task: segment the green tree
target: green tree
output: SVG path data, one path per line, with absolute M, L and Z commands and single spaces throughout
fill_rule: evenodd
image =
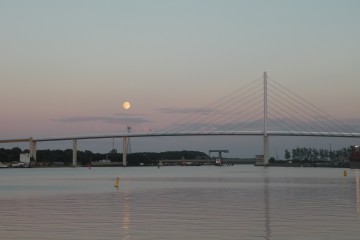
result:
M 289 151 L 287 150 L 289 149 L 285 149 L 285 155 L 284 156 L 286 160 L 289 160 L 291 157 L 291 155 Z

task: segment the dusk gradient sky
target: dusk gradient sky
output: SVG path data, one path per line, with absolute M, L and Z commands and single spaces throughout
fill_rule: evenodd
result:
M 135 132 L 160 129 L 176 120 L 178 116 L 170 113 L 205 106 L 216 99 L 262 76 L 264 70 L 272 78 L 338 119 L 353 123 L 355 128 L 360 129 L 360 44 L 360 1 L 354 0 L 337 1 L 333 0 L 302 1 L 266 0 L 231 1 L 203 0 L 105 1 L 71 0 L 54 1 L 44 0 L 0 0 L 0 106 L 1 110 L 0 139 L 100 134 L 124 132 L 129 124 Z M 200 150 L 206 152 L 210 149 L 230 149 L 230 156 L 248 157 L 262 152 L 262 139 L 253 137 L 236 137 L 132 139 L 132 151 Z M 333 148 L 346 147 L 359 139 L 333 139 L 275 138 L 269 142 L 272 157 L 277 150 L 282 158 L 285 148 L 300 146 L 328 147 L 331 143 Z M 96 140 L 79 143 L 80 150 L 87 149 L 97 152 L 111 151 L 111 140 Z M 71 142 L 65 143 L 52 143 L 51 148 L 71 148 Z M 131 102 L 131 110 L 124 110 L 121 106 L 124 101 Z M 40 143 L 39 148 L 49 148 L 46 144 Z M 6 148 L 18 145 L 2 144 Z M 120 140 L 115 140 L 120 151 Z

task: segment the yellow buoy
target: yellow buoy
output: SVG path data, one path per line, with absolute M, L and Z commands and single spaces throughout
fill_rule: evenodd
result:
M 347 176 L 347 172 L 348 171 L 344 170 L 343 176 Z
M 119 177 L 117 177 L 115 182 L 114 187 L 118 188 L 119 186 Z

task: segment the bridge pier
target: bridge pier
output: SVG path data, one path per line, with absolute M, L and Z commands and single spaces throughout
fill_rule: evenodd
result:
M 127 164 L 127 145 L 128 137 L 123 137 L 122 153 L 123 166 L 125 167 Z
M 72 164 L 74 167 L 77 166 L 77 139 L 73 139 L 73 151 Z
M 29 146 L 30 158 L 34 160 L 36 164 L 36 151 L 37 153 L 36 144 L 37 144 L 36 141 L 35 141 L 31 138 L 30 137 Z
M 264 137 L 264 166 L 267 166 L 269 163 L 269 141 L 267 133 Z

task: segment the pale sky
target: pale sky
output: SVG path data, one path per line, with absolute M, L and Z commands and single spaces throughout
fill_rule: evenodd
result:
M 180 116 L 168 113 L 203 107 L 220 97 L 262 76 L 264 70 L 272 78 L 338 119 L 358 123 L 356 127 L 360 130 L 360 79 L 359 75 L 360 63 L 360 1 L 302 0 L 294 1 L 214 1 L 209 0 L 153 1 L 102 1 L 0 0 L 0 106 L 1 110 L 0 139 L 31 137 L 42 137 L 101 134 L 123 132 L 129 124 L 134 131 L 157 130 L 174 122 Z M 240 137 L 214 137 L 206 139 L 200 138 L 137 139 L 132 141 L 132 151 L 198 150 L 206 152 L 210 149 L 230 149 L 230 156 L 252 156 L 262 152 L 262 138 Z M 284 149 L 300 146 L 328 147 L 331 143 L 333 147 L 346 147 L 359 139 L 309 139 L 297 138 L 283 139 L 277 138 L 270 141 L 270 155 L 274 156 L 277 150 L 282 157 Z M 111 140 L 98 141 L 85 141 L 80 144 L 80 149 L 88 148 L 93 151 L 106 152 L 112 149 Z M 55 143 L 50 148 L 71 148 L 71 143 Z M 131 109 L 126 111 L 121 107 L 124 101 L 131 102 Z M 14 145 L 4 144 L 0 147 L 11 147 Z M 49 147 L 39 144 L 39 149 Z M 120 139 L 116 142 L 120 150 Z

